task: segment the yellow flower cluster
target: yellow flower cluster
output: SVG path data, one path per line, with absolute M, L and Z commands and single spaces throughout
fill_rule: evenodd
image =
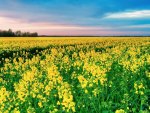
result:
M 88 83 L 88 81 L 81 75 L 77 77 L 79 78 L 78 79 L 80 83 L 82 88 L 86 88 L 86 87 Z
M 143 84 L 138 82 L 135 82 L 134 85 L 136 95 L 137 94 L 144 95 L 144 90 L 145 88 Z
M 118 109 L 120 110 L 116 110 L 115 113 L 127 113 L 122 109 Z
M 5 87 L 1 87 L 0 90 L 0 107 L 1 105 L 0 110 L 1 112 L 4 107 L 6 105 L 4 104 L 7 100 L 8 96 L 9 98 L 9 93 L 6 89 Z
M 63 110 L 66 110 L 67 112 L 71 111 L 75 112 L 75 102 L 73 102 L 73 98 L 69 84 L 66 82 L 62 82 L 60 86 L 57 87 L 58 91 L 58 95 L 60 100 L 59 102 L 58 100 L 57 104 L 60 105 L 60 101 L 61 101 L 61 105 L 63 106 Z

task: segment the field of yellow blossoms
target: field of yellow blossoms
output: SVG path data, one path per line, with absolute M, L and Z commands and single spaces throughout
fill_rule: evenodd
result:
M 81 113 L 150 113 L 150 38 L 113 38 L 96 38 L 92 37 L 82 38 L 75 38 L 70 38 L 0 38 L 0 113 L 75 113 Z

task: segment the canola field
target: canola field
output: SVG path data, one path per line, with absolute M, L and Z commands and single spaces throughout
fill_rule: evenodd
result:
M 136 38 L 110 38 L 96 38 L 92 37 L 82 38 L 76 38 L 70 37 L 72 38 L 0 38 L 0 113 L 75 113 L 73 112 L 80 113 L 149 113 L 150 111 L 150 37 Z

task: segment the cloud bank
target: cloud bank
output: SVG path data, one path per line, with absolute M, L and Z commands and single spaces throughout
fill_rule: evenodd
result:
M 31 0 L 13 0 L 15 1 L 9 0 L 0 0 L 0 29 L 8 29 L 10 28 L 14 30 L 20 30 L 24 31 L 37 32 L 41 35 L 98 35 L 150 35 L 150 0 L 143 0 L 141 4 L 141 0 L 132 1 L 130 0 L 123 1 L 111 0 L 93 0 L 95 1 L 87 0 Z

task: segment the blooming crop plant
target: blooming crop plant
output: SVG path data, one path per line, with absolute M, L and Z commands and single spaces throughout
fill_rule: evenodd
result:
M 0 113 L 50 113 L 84 113 L 88 112 L 93 113 L 148 113 L 150 110 L 150 44 L 150 38 L 146 37 L 140 38 L 111 38 L 113 37 L 105 38 L 74 38 L 69 38 L 0 38 Z

